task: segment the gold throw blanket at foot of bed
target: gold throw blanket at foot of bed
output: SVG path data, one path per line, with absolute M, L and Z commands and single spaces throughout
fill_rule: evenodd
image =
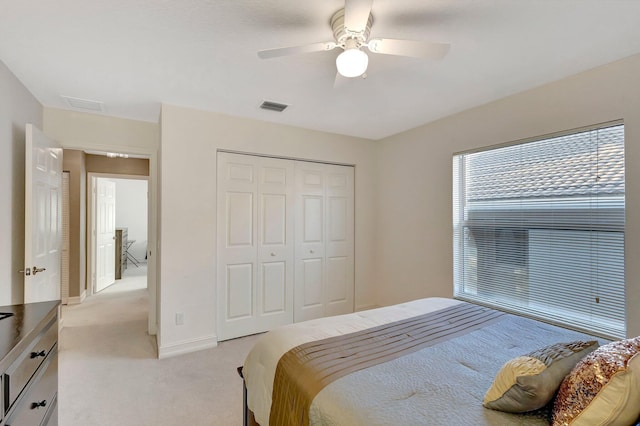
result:
M 309 425 L 309 408 L 314 398 L 326 385 L 350 373 L 382 363 L 473 331 L 483 327 L 499 319 L 504 314 L 494 310 L 470 304 L 461 304 L 437 311 L 353 333 L 302 344 L 285 353 L 279 360 L 275 374 L 269 423 L 273 425 Z

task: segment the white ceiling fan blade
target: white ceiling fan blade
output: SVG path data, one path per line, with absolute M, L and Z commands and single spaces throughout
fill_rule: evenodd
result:
M 338 45 L 334 42 L 320 42 L 306 45 L 262 50 L 257 53 L 261 59 L 268 59 L 278 57 L 323 51 L 328 51 L 334 49 Z
M 336 75 L 334 81 L 334 89 L 338 89 L 343 87 L 348 83 L 349 79 L 349 78 L 343 76 L 338 72 L 336 72 Z
M 345 0 L 344 21 L 344 26 L 351 31 L 356 32 L 363 32 L 366 28 L 370 13 L 372 8 L 373 0 Z
M 386 54 L 431 59 L 442 59 L 448 52 L 451 45 L 444 43 L 435 43 L 419 41 L 394 39 L 382 38 L 370 39 L 367 45 L 368 49 L 374 53 Z

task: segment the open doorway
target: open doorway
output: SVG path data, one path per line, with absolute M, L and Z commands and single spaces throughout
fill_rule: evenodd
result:
M 88 290 L 89 296 L 102 291 L 117 283 L 121 284 L 125 281 L 136 281 L 132 288 L 138 289 L 143 282 L 146 289 L 147 275 L 147 250 L 149 238 L 148 207 L 148 181 L 146 177 L 108 174 L 89 173 L 89 210 L 90 240 L 88 245 L 89 249 L 90 269 Z M 120 284 L 119 288 L 129 288 L 128 283 L 125 287 Z
M 105 146 L 104 151 L 88 150 L 81 147 L 64 148 L 64 170 L 69 172 L 69 205 L 67 211 L 69 215 L 69 278 L 67 303 L 71 305 L 80 304 L 94 293 L 93 281 L 95 268 L 94 259 L 94 241 L 96 236 L 92 234 L 92 222 L 96 208 L 92 203 L 96 177 L 115 179 L 141 179 L 147 181 L 148 195 L 137 197 L 147 203 L 142 207 L 147 213 L 147 238 L 135 238 L 147 245 L 146 254 L 133 254 L 138 259 L 147 262 L 146 274 L 147 278 L 145 293 L 148 293 L 148 333 L 154 336 L 157 332 L 157 305 L 158 301 L 156 277 L 157 239 L 157 153 L 152 150 L 133 150 L 133 152 L 114 154 Z M 115 254 L 110 264 L 115 264 Z M 129 271 L 140 271 L 133 267 Z

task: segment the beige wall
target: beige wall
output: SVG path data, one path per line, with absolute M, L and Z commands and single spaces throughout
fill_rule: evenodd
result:
M 99 173 L 116 174 L 142 176 L 149 176 L 149 160 L 141 158 L 111 158 L 101 155 L 86 154 L 86 171 L 92 173 Z
M 65 149 L 74 148 L 91 149 L 103 151 L 116 151 L 120 149 L 128 153 L 147 153 L 151 149 L 157 149 L 159 145 L 159 128 L 158 123 L 154 123 L 107 116 L 46 107 L 44 111 L 43 124 L 45 133 L 50 137 L 60 142 Z
M 389 138 L 380 143 L 378 154 L 379 185 L 377 235 L 377 268 L 381 291 L 379 300 L 385 305 L 428 296 L 452 297 L 452 153 L 620 119 L 625 123 L 626 187 L 626 284 L 628 331 L 630 335 L 640 335 L 640 261 L 640 190 L 640 84 L 640 56 L 634 56 L 569 78 L 461 113 Z
M 63 150 L 63 170 L 69 172 L 69 222 L 70 226 L 69 233 L 69 297 L 80 297 L 86 288 L 86 180 L 85 155 L 83 151 L 77 150 Z
M 25 150 L 25 123 L 32 123 L 39 128 L 43 128 L 43 110 L 41 105 L 4 64 L 0 60 L 0 305 L 22 303 L 24 295 L 24 276 L 17 271 L 24 268 L 24 210 L 25 200 L 24 196 Z
M 356 206 L 355 254 L 356 308 L 375 304 L 374 222 L 375 176 L 374 147 L 371 141 L 233 117 L 163 104 L 162 114 L 161 175 L 161 243 L 162 251 L 161 274 L 161 323 L 160 346 L 161 353 L 176 346 L 215 340 L 216 335 L 216 152 L 219 149 L 349 164 L 355 164 Z M 175 326 L 175 312 L 184 312 L 184 326 Z

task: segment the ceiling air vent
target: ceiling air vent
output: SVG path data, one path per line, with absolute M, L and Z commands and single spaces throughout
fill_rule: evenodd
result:
M 261 109 L 269 110 L 272 111 L 281 112 L 285 110 L 288 106 L 289 105 L 274 102 L 270 101 L 264 101 L 260 106 Z
M 79 109 L 84 110 L 95 112 L 105 112 L 104 104 L 103 102 L 84 99 L 77 98 L 66 96 L 61 96 L 67 103 L 71 107 L 75 109 Z

